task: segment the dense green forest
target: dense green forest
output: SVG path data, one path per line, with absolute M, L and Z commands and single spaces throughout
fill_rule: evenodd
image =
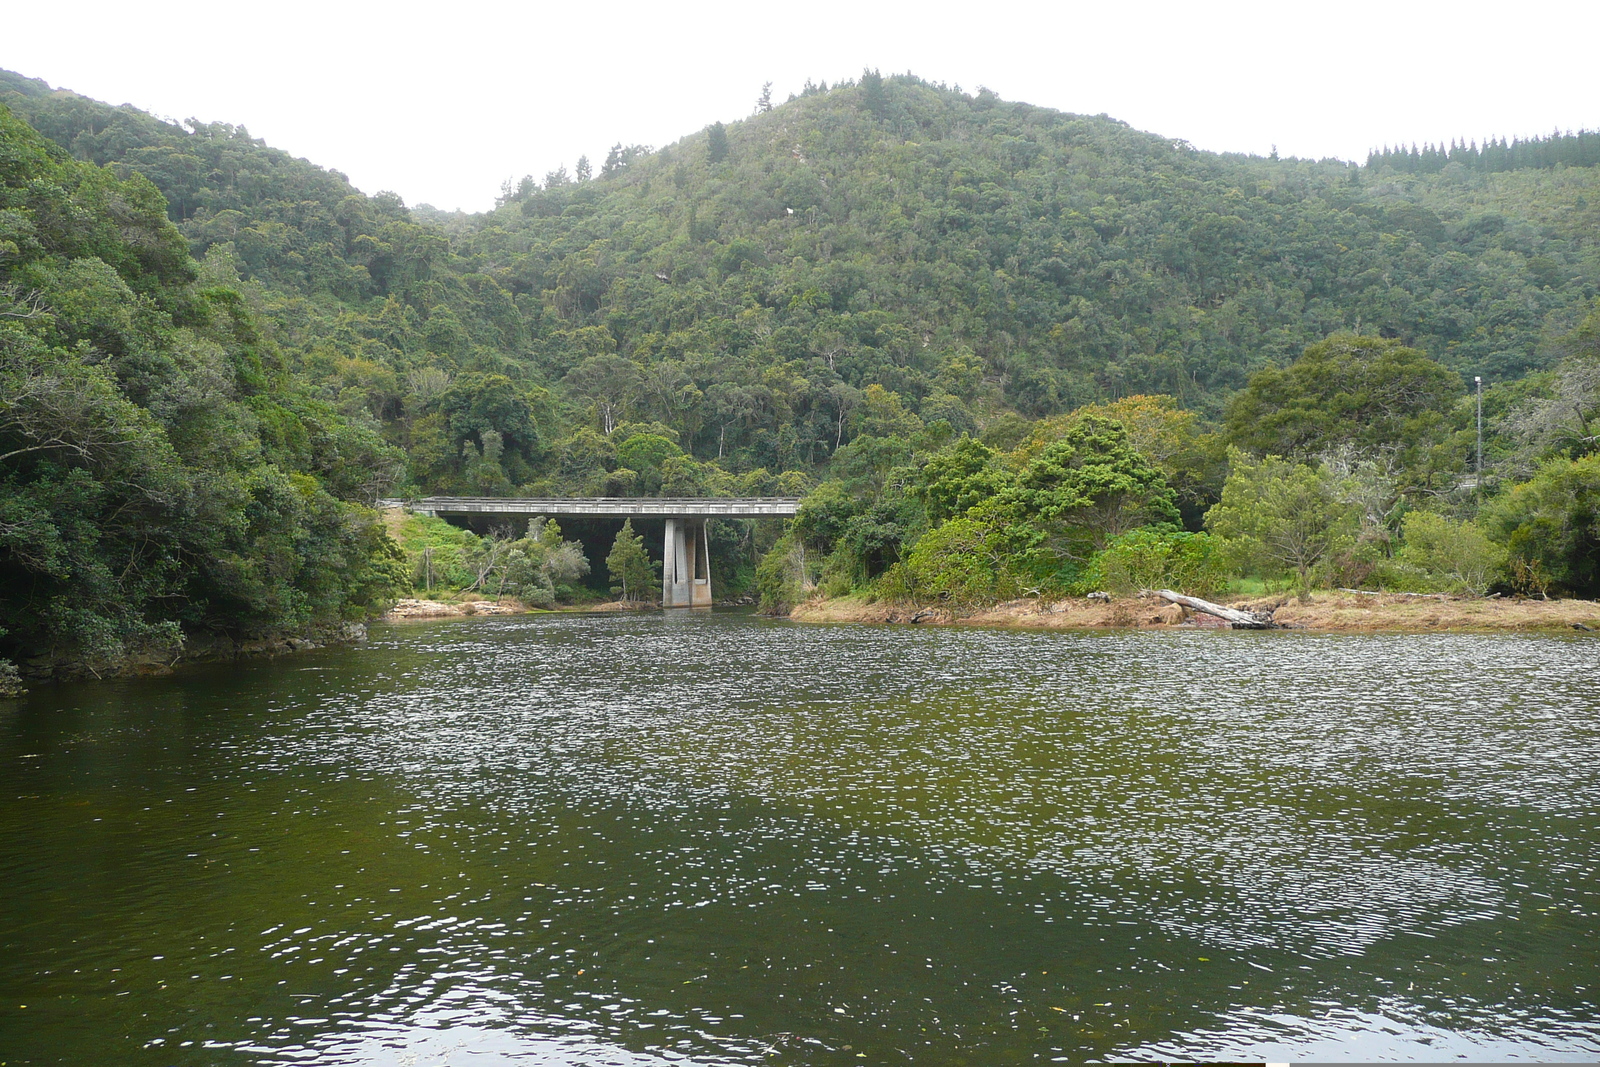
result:
M 1407 511 L 1426 506 L 1465 522 L 1502 487 L 1593 451 L 1586 379 L 1600 275 L 1600 168 L 1589 166 L 1594 134 L 1445 150 L 1375 152 L 1366 165 L 1214 154 L 1101 117 L 1073 115 L 871 71 L 658 148 L 616 145 L 604 161 L 505 183 L 495 209 L 473 216 L 408 206 L 215 122 L 170 123 L 0 71 L 4 126 L 6 369 L 25 399 L 31 358 L 101 385 L 177 479 L 138 535 L 120 532 L 133 482 L 108 466 L 134 450 L 44 444 L 23 426 L 28 403 L 0 396 L 4 419 L 4 477 L 43 516 L 77 478 L 95 482 L 69 519 L 18 519 L 1 528 L 9 656 L 117 648 L 189 628 L 293 625 L 358 610 L 413 578 L 359 508 L 388 493 L 704 495 L 817 491 L 796 538 L 828 559 L 834 589 L 878 581 L 893 567 L 906 595 L 922 595 L 908 564 L 919 539 L 980 503 L 1011 499 L 987 524 L 1035 532 L 990 554 L 1009 562 L 988 592 L 1084 581 L 1110 526 L 1085 541 L 1051 524 L 1069 505 L 1040 497 L 1045 461 L 1077 470 L 1087 449 L 1122 456 L 1128 439 L 1171 497 L 1130 512 L 1151 523 L 1196 536 L 1233 475 L 1274 454 L 1340 482 L 1379 468 L 1394 499 L 1351 535 L 1392 559 Z M 1484 376 L 1495 478 L 1456 498 L 1472 460 L 1466 382 Z M 740 587 L 776 532 L 719 523 L 719 571 Z M 975 468 L 955 513 L 909 473 L 949 464 Z M 1356 352 L 1379 399 L 1339 392 L 1327 343 Z M 381 561 L 318 578 L 316 552 L 287 549 L 297 538 Z M 280 505 L 260 479 L 297 486 L 293 517 L 253 518 Z M 1368 418 L 1383 413 L 1350 439 L 1301 424 Z M 1162 456 L 1152 425 L 1186 426 Z M 1580 567 L 1554 587 L 1588 592 Z
M 404 569 L 368 510 L 349 501 L 400 473 L 403 456 L 368 423 L 348 420 L 292 372 L 237 290 L 203 283 L 155 185 L 74 160 L 0 109 L 0 617 L 6 650 L 50 663 L 62 656 L 89 669 L 114 665 L 131 654 L 175 655 L 186 638 L 203 633 L 294 629 L 365 615 L 404 579 Z

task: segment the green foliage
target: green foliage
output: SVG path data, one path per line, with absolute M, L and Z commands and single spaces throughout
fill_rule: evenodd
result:
M 1513 472 L 1525 477 L 1538 462 L 1560 453 L 1576 458 L 1600 451 L 1600 299 L 1581 323 L 1558 343 L 1566 356 L 1551 374 L 1536 376 L 1525 383 L 1527 393 L 1512 404 L 1501 419 L 1501 427 L 1516 447 L 1509 464 Z
M 470 531 L 455 526 L 438 517 L 408 514 L 396 529 L 396 538 L 403 549 L 410 568 L 410 580 L 417 590 L 428 593 L 466 590 L 476 582 L 476 573 L 467 561 L 478 553 L 480 539 Z
M 447 594 L 474 591 L 498 597 L 511 596 L 537 607 L 548 608 L 577 594 L 574 584 L 591 569 L 580 544 L 564 540 L 559 526 L 551 520 L 532 519 L 524 536 L 516 539 L 501 530 L 482 537 L 433 516 L 409 515 L 398 526 L 397 537 L 404 550 L 409 579 L 416 588 L 428 594 Z
M 25 694 L 27 690 L 23 685 L 20 675 L 14 663 L 9 660 L 0 659 L 0 699 L 11 699 Z
M 995 526 L 979 517 L 964 515 L 947 521 L 919 539 L 903 561 L 886 573 L 878 589 L 885 597 L 923 602 L 942 600 L 958 610 L 968 610 L 1017 595 L 1021 585 L 1013 572 L 1007 540 Z
M 825 590 L 831 595 L 838 595 L 864 586 L 900 559 L 902 547 L 917 525 L 916 514 L 902 502 L 866 504 L 849 517 L 833 542 L 833 548 L 824 561 L 822 574 Z
M 726 127 L 719 121 L 707 128 L 707 161 L 712 164 L 720 163 L 726 160 L 729 148 Z
M 6 235 L 0 256 L 0 615 L 9 622 L 0 651 L 45 670 L 114 666 L 132 652 L 174 650 L 188 631 L 296 630 L 364 615 L 405 588 L 405 568 L 372 512 L 354 502 L 381 492 L 396 455 L 369 427 L 304 394 L 236 292 L 196 286 L 198 271 L 150 182 L 75 162 L 0 107 L 0 213 Z
M 1011 475 L 1000 465 L 999 454 L 981 442 L 965 437 L 954 445 L 933 455 L 921 468 L 906 489 L 908 495 L 922 504 L 929 522 L 936 524 L 963 514 L 979 503 L 993 496 L 1012 483 Z
M 1367 169 L 1374 170 L 1390 169 L 1403 174 L 1436 174 L 1453 164 L 1465 171 L 1492 173 L 1525 168 L 1594 167 L 1600 164 L 1600 132 L 1582 130 L 1525 139 L 1489 139 L 1480 147 L 1474 142 L 1451 142 L 1450 146 L 1426 144 L 1419 150 L 1414 143 L 1409 150 L 1402 146 L 1368 152 Z
M 658 566 L 651 563 L 644 550 L 642 537 L 634 533 L 630 519 L 625 521 L 615 540 L 606 560 L 607 571 L 611 581 L 611 592 L 626 602 L 656 603 L 661 579 Z
M 1255 461 L 1235 449 L 1230 453 L 1231 469 L 1219 502 L 1206 513 L 1206 525 L 1212 532 L 1228 540 L 1240 561 L 1270 575 L 1287 571 L 1295 574 L 1302 599 L 1309 597 L 1313 573 L 1342 547 L 1353 543 L 1359 520 L 1358 510 L 1344 499 L 1339 482 L 1328 469 L 1301 464 L 1272 455 Z
M 1508 549 L 1510 569 L 1523 576 L 1526 589 L 1555 588 L 1575 596 L 1600 597 L 1600 454 L 1573 460 L 1561 456 L 1547 462 L 1531 480 L 1512 489 L 1488 505 L 1481 520 L 1488 533 Z
M 1345 445 L 1360 450 L 1417 450 L 1445 430 L 1445 414 L 1463 393 L 1460 377 L 1413 348 L 1374 337 L 1338 335 L 1308 347 L 1300 358 L 1285 369 L 1266 369 L 1252 376 L 1246 388 L 1234 396 L 1228 408 L 1227 431 L 1231 443 L 1254 454 L 1307 459 Z
M 1014 483 L 972 511 L 975 518 L 1001 529 L 1022 569 L 1039 580 L 1065 585 L 1070 573 L 1113 538 L 1149 523 L 1176 523 L 1179 517 L 1174 493 L 1159 471 L 1132 447 L 1123 424 L 1089 412 L 1074 422 L 1060 438 L 1039 451 L 1018 474 Z
M 815 566 L 808 559 L 803 541 L 791 531 L 786 531 L 761 559 L 756 569 L 755 586 L 759 601 L 758 610 L 765 614 L 785 615 L 804 599 L 808 590 L 814 586 Z
M 1225 554 L 1217 540 L 1208 534 L 1150 528 L 1131 531 L 1115 538 L 1093 557 L 1079 584 L 1084 587 L 1107 590 L 1120 596 L 1135 595 L 1144 590 L 1168 588 L 1193 596 L 1207 596 L 1223 588 L 1228 578 Z
M 1415 511 L 1406 515 L 1402 523 L 1403 543 L 1396 557 L 1399 562 L 1416 570 L 1445 590 L 1481 596 L 1502 577 L 1508 554 L 1504 547 L 1494 543 L 1475 522 L 1457 521 L 1436 513 Z
M 1461 371 L 1507 378 L 1544 364 L 1600 274 L 1590 233 L 1600 171 L 1576 168 L 1355 182 L 1343 164 L 1212 156 L 1103 118 L 1068 115 L 868 70 L 857 85 L 813 92 L 747 120 L 707 129 L 706 150 L 615 147 L 596 180 L 572 182 L 559 172 L 506 189 L 496 210 L 467 220 L 407 209 L 391 196 L 363 197 L 339 175 L 291 158 L 226 125 L 175 125 L 0 75 L 0 92 L 49 138 L 81 157 L 155 182 L 210 280 L 248 287 L 304 358 L 329 349 L 391 370 L 398 385 L 373 412 L 405 445 L 429 398 L 413 372 L 497 374 L 553 390 L 557 410 L 606 434 L 624 417 L 656 418 L 680 431 L 684 452 L 733 471 L 814 467 L 857 436 L 907 436 L 855 411 L 872 385 L 898 396 L 906 415 L 968 433 L 1005 408 L 1040 417 L 1117 395 L 1171 393 L 1186 407 L 1214 412 L 1247 377 L 1342 329 L 1381 330 Z M 460 451 L 459 437 L 413 470 L 465 492 L 501 482 Z M 304 365 L 330 395 L 347 390 L 311 358 Z
M 191 629 L 281 625 L 356 612 L 395 585 L 392 552 L 359 506 L 388 493 L 732 495 L 810 489 L 793 537 L 826 566 L 828 589 L 857 587 L 890 569 L 918 539 L 966 516 L 1003 538 L 1007 574 L 1061 588 L 1095 552 L 1147 523 L 1197 522 L 1223 487 L 1223 455 L 1203 420 L 1229 407 L 1228 439 L 1267 455 L 1326 456 L 1364 517 L 1363 551 L 1379 552 L 1407 493 L 1451 491 L 1470 451 L 1459 374 L 1489 376 L 1490 454 L 1518 478 L 1561 449 L 1580 457 L 1594 450 L 1593 346 L 1580 325 L 1600 276 L 1600 168 L 1510 169 L 1484 162 L 1411 167 L 1385 155 L 1355 179 L 1343 164 L 1211 155 L 1102 117 L 1073 116 L 868 70 L 858 83 L 826 88 L 659 151 L 617 144 L 596 177 L 507 183 L 495 210 L 467 218 L 360 193 L 344 179 L 218 123 L 175 125 L 0 72 L 0 95 L 28 125 L 0 114 L 0 456 L 0 524 L 0 607 L 39 620 L 0 641 L 0 652 L 98 648 L 105 657 Z M 1577 541 L 1527 532 L 1511 566 L 1565 567 L 1560 588 L 1586 588 Z M 712 545 L 719 575 L 747 563 L 757 546 L 730 527 Z M 1523 161 L 1587 151 L 1583 136 L 1500 153 Z M 1557 371 L 1512 387 L 1497 384 L 1564 359 Z
M 552 608 L 560 597 L 570 598 L 574 593 L 573 584 L 591 569 L 579 543 L 563 540 L 559 526 L 551 520 L 534 519 L 524 537 L 517 539 L 492 536 L 480 540 L 476 552 L 468 560 L 477 570 L 476 588 L 498 597 L 510 595 L 539 608 Z

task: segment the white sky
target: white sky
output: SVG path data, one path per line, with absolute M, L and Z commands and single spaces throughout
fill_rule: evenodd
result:
M 394 190 L 411 203 L 478 211 L 491 205 L 502 180 L 572 165 L 582 153 L 598 164 L 613 142 L 665 145 L 712 122 L 746 116 L 766 80 L 779 102 L 811 80 L 857 77 L 864 66 L 901 71 L 1066 111 L 1109 114 L 1135 126 L 1214 150 L 1360 159 L 1377 144 L 1600 127 L 1594 44 L 1600 31 L 1600 2 L 1373 0 L 1126 2 L 873 3 L 868 0 L 674 3 L 468 0 L 444 3 L 281 0 L 257 5 L 193 0 L 14 0 L 0 18 L 0 66 L 112 103 L 128 102 L 162 116 L 239 123 L 271 144 L 344 172 L 364 191 Z

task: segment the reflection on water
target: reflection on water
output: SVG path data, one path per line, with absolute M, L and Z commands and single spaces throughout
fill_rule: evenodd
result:
M 381 630 L 367 647 L 164 679 L 45 690 L 0 716 L 0 1058 L 12 1063 L 756 1063 L 987 1063 L 1010 1059 L 1582 1059 L 1600 1055 L 1596 1005 L 1600 851 L 1600 644 L 1592 639 L 1200 633 L 1058 634 L 798 626 L 742 616 L 682 615 L 477 620 Z

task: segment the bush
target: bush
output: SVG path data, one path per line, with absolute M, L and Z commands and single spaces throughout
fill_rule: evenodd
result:
M 962 611 L 1019 595 L 1019 582 L 1007 564 L 1007 557 L 991 526 L 966 516 L 947 521 L 918 540 L 901 564 L 892 567 L 879 584 L 880 594 L 888 598 L 926 601 L 941 600 Z
M 765 614 L 785 615 L 804 599 L 810 583 L 806 572 L 808 563 L 803 544 L 793 532 L 786 532 L 762 558 L 757 566 L 755 584 L 759 599 L 759 611 Z
M 1092 559 L 1080 584 L 1105 589 L 1119 595 L 1132 595 L 1146 589 L 1171 588 L 1189 595 L 1204 596 L 1223 588 L 1228 578 L 1223 553 L 1217 539 L 1208 534 L 1147 528 L 1131 531 L 1114 539 Z
M 1360 521 L 1357 509 L 1343 498 L 1339 481 L 1328 469 L 1302 465 L 1273 455 L 1257 462 L 1237 450 L 1230 450 L 1230 471 L 1220 501 L 1206 513 L 1206 527 L 1230 542 L 1229 550 L 1238 562 L 1256 567 L 1264 578 L 1294 573 L 1302 600 L 1309 599 L 1312 578 L 1353 542 Z
M 0 699 L 14 698 L 24 694 L 28 691 L 23 687 L 20 676 L 16 667 L 10 660 L 0 658 Z
M 1445 590 L 1481 596 L 1502 576 L 1507 558 L 1506 548 L 1496 544 L 1474 522 L 1459 522 L 1431 512 L 1416 511 L 1406 515 L 1402 527 L 1403 544 L 1396 557 L 1399 563 L 1417 570 Z
M 1482 523 L 1493 538 L 1507 546 L 1514 575 L 1521 575 L 1528 591 L 1552 587 L 1576 596 L 1592 597 L 1600 595 L 1600 454 L 1573 460 L 1561 457 L 1549 461 L 1529 482 L 1517 486 L 1486 508 Z

